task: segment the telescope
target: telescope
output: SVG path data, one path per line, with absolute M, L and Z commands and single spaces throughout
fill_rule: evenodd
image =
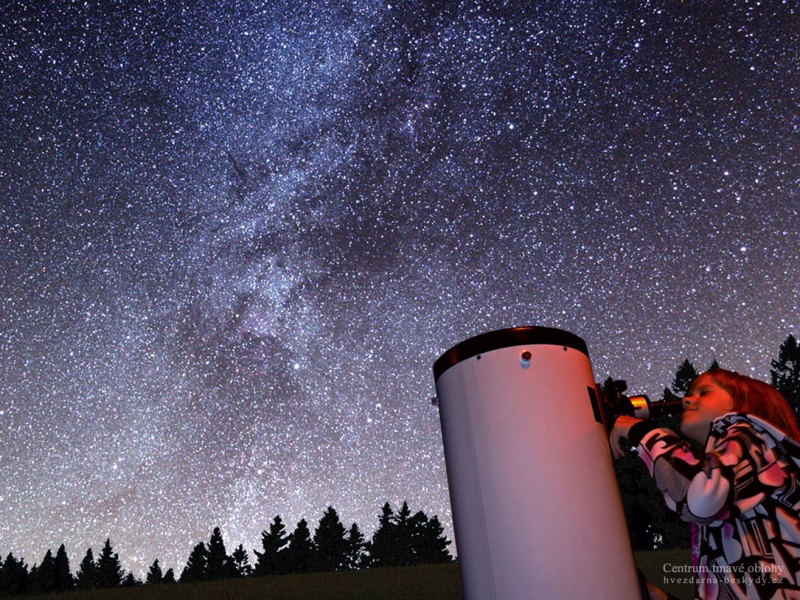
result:
M 433 365 L 458 554 L 464 600 L 503 600 L 558 599 L 629 600 L 648 597 L 637 575 L 607 435 L 617 417 L 624 414 L 642 418 L 681 412 L 681 399 L 653 403 L 645 396 L 625 396 L 626 382 L 612 380 L 601 386 L 595 382 L 585 340 L 569 332 L 552 328 L 529 326 L 488 332 L 463 341 L 444 353 Z

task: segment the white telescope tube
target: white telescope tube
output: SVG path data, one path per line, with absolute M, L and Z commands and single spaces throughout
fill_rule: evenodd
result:
M 466 600 L 603 600 L 637 600 L 642 597 L 602 416 L 585 341 L 566 331 L 540 327 L 523 327 L 486 333 L 458 344 L 435 361 L 434 370 L 464 596 Z

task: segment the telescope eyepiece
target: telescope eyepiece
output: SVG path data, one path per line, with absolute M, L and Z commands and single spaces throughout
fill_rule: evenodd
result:
M 651 402 L 645 394 L 628 396 L 624 394 L 627 388 L 626 381 L 610 381 L 603 387 L 604 404 L 607 427 L 610 428 L 618 416 L 627 415 L 640 419 L 648 419 L 679 414 L 684 410 L 683 399 L 674 396 L 659 402 Z
M 684 411 L 684 405 L 683 398 L 673 398 L 675 399 L 666 400 L 655 403 L 651 403 L 650 408 L 650 418 L 662 416 L 668 416 L 680 414 Z

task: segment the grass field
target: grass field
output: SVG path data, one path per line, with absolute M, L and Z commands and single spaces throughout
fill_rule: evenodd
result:
M 227 580 L 189 584 L 146 586 L 126 589 L 104 590 L 93 590 L 37 597 L 42 598 L 73 600 L 349 600 L 385 599 L 390 600 L 418 600 L 425 599 L 458 600 L 462 597 L 457 563 L 327 573 L 317 573 Z
M 145 586 L 127 589 L 73 592 L 56 596 L 49 595 L 38 598 L 62 598 L 72 600 L 423 600 L 461 600 L 462 596 L 458 563 L 329 573 L 317 573 L 175 585 Z M 692 600 L 694 588 L 690 585 L 668 585 L 669 573 L 664 572 L 664 565 L 686 565 L 689 561 L 689 551 L 662 551 L 636 554 L 636 563 L 649 579 L 682 600 Z

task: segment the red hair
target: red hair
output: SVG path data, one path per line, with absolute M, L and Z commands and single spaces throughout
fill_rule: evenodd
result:
M 745 376 L 733 371 L 717 368 L 713 368 L 706 372 L 718 385 L 729 393 L 733 401 L 735 411 L 759 417 L 782 430 L 795 440 L 800 441 L 800 430 L 795 413 L 782 394 L 772 386 L 762 381 Z

